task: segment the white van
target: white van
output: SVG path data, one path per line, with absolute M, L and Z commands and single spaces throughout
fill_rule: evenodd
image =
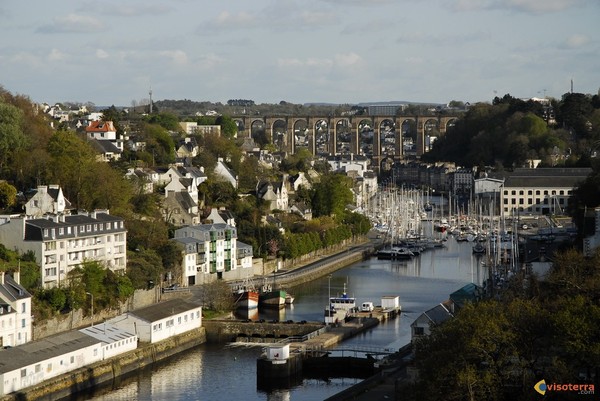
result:
M 362 302 L 361 311 L 364 312 L 371 312 L 374 310 L 374 306 L 372 302 L 364 302 L 363 304 Z

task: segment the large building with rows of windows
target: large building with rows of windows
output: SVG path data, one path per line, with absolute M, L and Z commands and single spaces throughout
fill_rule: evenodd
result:
M 70 271 L 85 261 L 99 261 L 111 270 L 117 273 L 124 273 L 126 268 L 126 247 L 127 233 L 122 218 L 110 215 L 108 210 L 99 210 L 92 212 L 73 215 L 53 214 L 38 218 L 33 218 L 25 216 L 12 216 L 5 218 L 0 226 L 0 241 L 6 248 L 15 250 L 23 254 L 32 251 L 41 269 L 41 276 L 43 288 L 50 288 L 58 286 L 67 280 Z

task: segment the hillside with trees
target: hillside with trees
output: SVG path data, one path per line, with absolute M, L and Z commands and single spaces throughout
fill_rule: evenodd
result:
M 467 305 L 446 322 L 433 328 L 430 336 L 415 343 L 416 366 L 420 372 L 418 381 L 399 390 L 405 400 L 530 400 L 537 395 L 532 387 L 542 378 L 548 383 L 596 383 L 600 369 L 600 261 L 600 252 L 589 258 L 574 250 L 568 250 L 556 256 L 551 271 L 543 282 L 533 275 L 524 282 L 514 278 L 511 288 L 500 298 Z M 582 395 L 575 392 L 545 394 L 550 399 L 581 399 Z
M 560 101 L 552 99 L 548 105 L 533 100 L 525 101 L 506 95 L 501 98 L 496 97 L 492 104 L 479 103 L 471 106 L 468 110 L 445 135 L 438 138 L 434 143 L 431 151 L 421 157 L 425 161 L 451 161 L 466 167 L 489 166 L 508 169 L 524 166 L 529 159 L 539 159 L 543 167 L 564 166 L 590 166 L 590 158 L 595 157 L 600 139 L 600 96 L 575 93 L 566 93 Z

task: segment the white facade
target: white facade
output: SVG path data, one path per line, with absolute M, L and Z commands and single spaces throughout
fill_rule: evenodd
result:
M 140 309 L 133 311 L 110 320 L 109 324 L 113 325 L 127 332 L 136 333 L 140 341 L 151 343 L 155 343 L 166 339 L 201 327 L 202 325 L 202 307 L 189 301 L 179 299 L 175 299 L 156 304 Z
M 126 232 L 123 219 L 109 214 L 107 209 L 86 214 L 70 215 L 55 215 L 44 218 L 32 219 L 25 217 L 12 218 L 0 226 L 0 243 L 4 244 L 7 248 L 14 249 L 21 253 L 32 251 L 36 257 L 36 261 L 41 267 L 42 285 L 46 288 L 56 287 L 64 283 L 69 272 L 86 260 L 93 260 L 101 262 L 108 268 L 116 272 L 124 272 L 126 268 Z
M 101 342 L 80 332 L 74 331 L 57 335 L 9 349 L 0 349 L 0 396 L 11 393 L 42 382 L 51 378 L 61 375 L 97 362 L 102 359 Z
M 332 171 L 341 171 L 347 174 L 353 171 L 359 176 L 362 177 L 365 172 L 369 170 L 370 160 L 363 156 L 358 156 L 351 154 L 348 156 L 332 156 L 327 158 L 327 161 L 330 166 Z
M 573 190 L 576 186 L 587 178 L 592 171 L 590 168 L 539 168 L 535 169 L 516 169 L 506 177 L 501 194 L 501 203 L 503 215 L 515 215 L 521 212 L 540 214 L 554 214 L 559 215 L 564 214 Z
M 600 246 L 600 207 L 596 207 L 594 210 L 595 218 L 595 231 L 594 235 L 584 238 L 583 245 L 583 252 L 586 257 L 591 257 L 595 251 L 598 246 Z
M 221 179 L 225 181 L 230 183 L 234 188 L 238 187 L 237 181 L 237 177 L 233 171 L 226 166 L 220 157 L 214 170 L 214 174 Z
M 40 217 L 46 214 L 59 214 L 64 213 L 66 207 L 70 207 L 70 203 L 65 198 L 59 185 L 50 185 L 48 186 L 38 186 L 36 194 L 26 203 L 25 207 L 27 216 L 36 217 Z
M 400 307 L 399 296 L 383 296 L 381 300 L 381 305 L 383 310 L 394 309 L 400 309 Z
M 501 202 L 504 215 L 509 216 L 513 216 L 520 212 L 529 212 L 539 214 L 564 214 L 566 208 L 573 189 L 573 186 L 565 187 L 549 186 L 533 188 L 529 186 L 514 186 L 510 187 L 504 187 L 501 194 Z
M 231 278 L 243 278 L 236 271 L 242 269 L 252 268 L 252 246 L 237 242 L 237 228 L 227 224 L 219 223 L 217 224 L 201 224 L 180 228 L 175 231 L 173 240 L 183 246 L 183 271 L 185 275 L 183 285 L 193 285 L 213 281 L 207 277 L 214 274 L 223 278 L 227 275 Z
M 13 278 L 4 272 L 0 272 L 0 348 L 7 346 L 13 347 L 24 344 L 32 340 L 32 323 L 31 296 L 20 284 L 20 274 L 17 272 L 13 273 Z

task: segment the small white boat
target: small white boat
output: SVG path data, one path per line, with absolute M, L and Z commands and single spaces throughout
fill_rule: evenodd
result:
M 289 293 L 286 293 L 285 302 L 286 305 L 290 305 L 293 304 L 294 300 L 295 300 L 294 296 Z

